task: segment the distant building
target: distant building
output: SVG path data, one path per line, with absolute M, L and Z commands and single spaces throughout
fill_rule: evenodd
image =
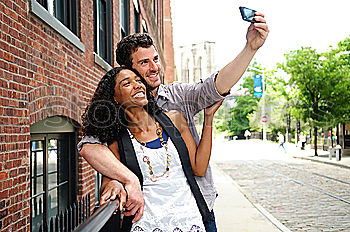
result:
M 174 78 L 174 65 L 170 8 L 170 0 L 83 0 L 58 1 L 52 0 L 9 0 L 0 2 L 1 27 L 0 36 L 0 212 L 0 231 L 38 231 L 41 224 L 47 224 L 51 218 L 62 212 L 75 201 L 88 195 L 92 198 L 90 204 L 92 210 L 98 195 L 99 177 L 85 160 L 77 155 L 76 144 L 81 137 L 81 116 L 100 79 L 107 70 L 117 65 L 114 53 L 117 43 L 122 37 L 135 32 L 149 32 L 157 44 L 162 64 L 165 68 L 165 82 L 171 82 Z
M 189 46 L 181 46 L 177 48 L 176 53 L 176 80 L 180 82 L 191 83 L 198 82 L 201 78 L 205 78 L 215 71 L 215 42 L 204 41 L 203 43 L 193 44 Z

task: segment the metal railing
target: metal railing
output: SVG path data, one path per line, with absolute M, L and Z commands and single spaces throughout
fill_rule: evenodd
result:
M 84 197 L 79 201 L 75 202 L 62 212 L 61 212 L 54 217 L 51 217 L 48 225 L 45 223 L 41 224 L 39 228 L 39 232 L 48 232 L 46 231 L 55 232 L 70 232 L 72 231 L 87 219 L 90 215 L 90 195 L 88 195 Z
M 108 202 L 100 207 L 96 209 L 92 215 L 90 215 L 90 196 L 88 195 L 79 201 L 74 203 L 70 206 L 63 212 L 61 212 L 56 216 L 51 218 L 48 224 L 44 223 L 39 226 L 39 232 L 87 232 L 110 231 L 119 232 L 119 221 L 120 219 L 119 214 L 114 214 L 118 208 L 119 204 L 119 199 L 112 201 Z
M 105 226 L 112 216 L 116 211 L 116 210 L 119 205 L 119 201 L 117 198 L 116 200 L 107 202 L 107 203 L 100 207 L 83 223 L 74 230 L 74 232 L 96 232 L 101 230 Z M 113 231 L 118 231 L 118 228 L 113 228 Z

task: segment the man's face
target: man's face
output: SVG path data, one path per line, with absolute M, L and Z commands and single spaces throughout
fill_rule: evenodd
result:
M 152 89 L 156 89 L 161 83 L 160 76 L 159 76 L 161 72 L 161 64 L 159 58 L 159 56 L 154 46 L 151 46 L 147 48 L 140 47 L 131 55 L 132 59 L 132 67 L 139 72 L 142 77 L 144 78 L 147 83 Z

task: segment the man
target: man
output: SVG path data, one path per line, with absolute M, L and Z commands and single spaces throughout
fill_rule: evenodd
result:
M 242 76 L 256 52 L 264 43 L 268 34 L 268 28 L 263 14 L 257 12 L 255 18 L 258 23 L 251 24 L 248 29 L 247 36 L 247 43 L 243 49 L 234 60 L 229 63 L 217 73 L 215 73 L 205 80 L 194 84 L 177 83 L 166 86 L 161 84 L 160 75 L 162 69 L 157 51 L 151 38 L 146 34 L 136 34 L 128 36 L 121 40 L 118 44 L 116 52 L 116 57 L 118 64 L 133 68 L 138 71 L 152 89 L 152 93 L 155 97 L 157 104 L 165 110 L 178 110 L 183 113 L 187 121 L 192 135 L 198 145 L 199 137 L 194 125 L 193 116 L 201 110 L 224 98 L 238 81 Z M 143 200 L 139 182 L 136 176 L 117 160 L 109 149 L 94 138 L 88 137 L 84 137 L 78 146 L 81 155 L 98 171 L 109 178 L 117 180 L 125 185 L 125 188 L 128 194 L 128 199 L 125 206 L 128 211 L 125 215 L 135 215 L 134 221 L 139 220 L 143 213 Z M 207 204 L 208 207 L 212 212 L 214 201 L 217 195 L 213 182 L 210 165 L 205 176 L 196 178 Z M 205 227 L 208 232 L 217 231 L 213 212 L 212 215 L 213 220 L 205 223 Z

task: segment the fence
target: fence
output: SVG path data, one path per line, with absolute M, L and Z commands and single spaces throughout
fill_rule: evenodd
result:
M 120 214 L 115 214 L 117 208 L 119 204 L 119 200 L 111 201 L 98 208 L 90 217 L 90 196 L 88 195 L 79 201 L 74 203 L 62 213 L 51 218 L 49 224 L 44 223 L 40 225 L 39 232 L 97 232 L 110 231 L 119 232 L 119 227 Z
M 61 212 L 57 215 L 55 217 L 51 217 L 49 223 L 43 222 L 43 224 L 41 224 L 39 228 L 39 232 L 69 232 L 74 231 L 74 229 L 84 222 L 90 215 L 90 196 L 89 194 L 83 198 L 79 201 L 75 202 L 68 208 L 63 212 Z

